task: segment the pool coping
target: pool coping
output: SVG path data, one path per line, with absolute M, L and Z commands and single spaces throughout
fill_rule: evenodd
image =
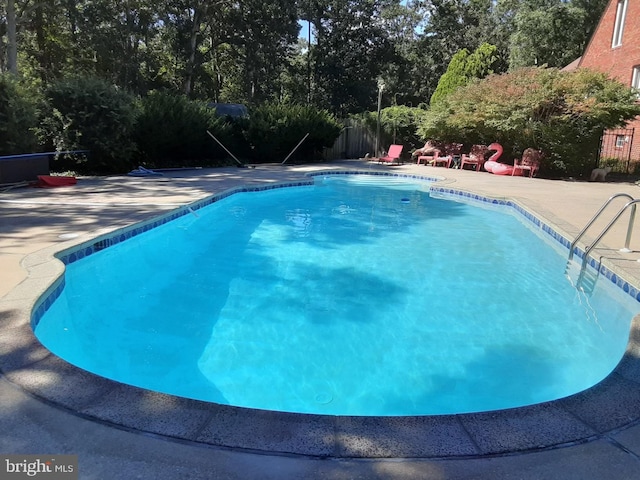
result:
M 216 404 L 162 394 L 126 385 L 94 375 L 71 365 L 51 353 L 39 343 L 33 334 L 31 322 L 37 320 L 63 287 L 63 263 L 58 259 L 84 248 L 101 249 L 124 240 L 129 231 L 153 227 L 225 197 L 239 191 L 252 191 L 310 183 L 302 182 L 287 182 L 260 187 L 237 187 L 206 198 L 138 224 L 49 247 L 28 256 L 24 262 L 30 276 L 1 301 L 16 311 L 0 332 L 1 371 L 8 380 L 40 399 L 84 418 L 125 429 L 203 445 L 259 452 L 318 457 L 358 458 L 467 458 L 514 454 L 573 445 L 603 438 L 640 423 L 640 402 L 639 319 L 633 318 L 626 354 L 614 371 L 596 386 L 567 398 L 525 407 L 471 414 L 399 417 L 360 417 L 298 414 L 257 410 Z M 532 214 L 515 200 L 491 197 L 448 187 L 439 182 L 432 185 L 433 192 L 481 202 L 508 204 L 539 221 L 542 230 L 563 245 L 567 236 L 548 221 Z M 310 175 L 347 174 L 381 174 L 438 181 L 438 177 L 353 170 L 318 171 Z M 604 275 L 624 290 L 624 278 L 603 259 Z M 30 310 L 24 308 L 24 300 L 29 300 Z

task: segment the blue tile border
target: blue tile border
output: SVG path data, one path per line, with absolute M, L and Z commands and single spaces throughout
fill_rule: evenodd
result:
M 31 318 L 32 327 L 38 324 L 38 323 L 42 317 L 55 301 L 61 294 L 65 287 L 65 276 L 63 274 L 56 280 L 38 300 L 34 306 L 32 311 Z
M 95 253 L 125 241 L 238 193 L 257 192 L 292 187 L 313 186 L 315 177 L 354 175 L 364 175 L 399 178 L 429 182 L 438 182 L 442 178 L 383 171 L 349 170 L 329 170 L 305 174 L 309 179 L 297 181 L 264 185 L 236 187 L 194 202 L 151 220 L 129 226 L 94 239 L 90 243 L 72 247 L 55 255 L 66 265 L 71 264 Z M 448 197 L 465 201 L 473 201 L 494 206 L 504 206 L 510 208 L 533 226 L 537 228 L 568 250 L 571 244 L 569 240 L 527 210 L 511 200 L 497 199 L 452 188 L 430 185 L 430 192 L 432 196 Z M 32 312 L 32 326 L 36 326 L 44 314 L 58 297 L 64 288 L 64 274 L 39 299 Z M 606 278 L 640 303 L 640 288 L 634 286 L 592 258 L 588 259 L 587 265 Z M 584 250 L 577 248 L 573 251 L 578 258 L 584 258 Z
M 434 182 L 442 180 L 442 177 L 432 177 L 420 175 L 398 173 L 394 172 L 382 171 L 354 170 L 332 170 L 328 171 L 324 171 L 308 173 L 307 176 L 312 177 L 322 177 L 336 175 L 366 175 L 375 176 L 394 177 L 406 179 L 411 179 L 423 181 Z
M 146 232 L 196 211 L 237 193 L 256 192 L 291 187 L 309 186 L 314 184 L 313 180 L 302 181 L 258 186 L 249 186 L 233 188 L 179 208 L 167 214 L 162 215 L 150 221 L 139 223 L 99 237 L 88 245 L 75 246 L 56 255 L 65 265 L 71 264 L 92 254 L 118 244 Z

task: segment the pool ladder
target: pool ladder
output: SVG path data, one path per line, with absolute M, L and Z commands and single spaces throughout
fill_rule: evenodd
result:
M 586 269 L 588 257 L 591 252 L 616 223 L 625 212 L 630 208 L 629 222 L 625 242 L 625 246 L 618 251 L 625 253 L 633 251 L 629 248 L 634 226 L 636 213 L 636 205 L 640 203 L 640 199 L 633 198 L 630 194 L 624 193 L 619 193 L 610 197 L 602 206 L 574 239 L 570 246 L 566 273 L 569 272 L 569 267 L 573 258 L 575 249 L 578 242 L 604 211 L 615 199 L 625 197 L 628 201 L 602 230 L 593 242 L 585 247 L 580 270 L 576 286 L 589 293 L 593 292 L 599 273 L 599 267 L 595 272 L 590 272 Z

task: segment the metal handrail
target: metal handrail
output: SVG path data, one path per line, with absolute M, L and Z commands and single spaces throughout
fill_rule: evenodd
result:
M 615 198 L 621 197 L 625 197 L 632 201 L 636 200 L 629 194 L 625 193 L 619 193 L 610 197 L 602 206 L 585 226 L 570 245 L 568 261 L 572 259 L 574 254 L 574 249 L 577 243 L 605 209 Z M 629 245 L 635 217 L 635 205 L 634 203 L 629 224 L 627 231 L 627 235 L 624 249 L 629 252 Z M 630 204 L 626 204 L 616 217 L 616 220 L 625 208 Z
M 586 264 L 588 255 L 596 246 L 620 217 L 628 207 L 632 206 L 631 219 L 630 224 L 628 229 L 627 238 L 624 250 L 630 251 L 628 247 L 629 247 L 629 243 L 630 235 L 632 228 L 633 220 L 635 217 L 636 204 L 640 203 L 640 199 L 633 199 L 633 200 L 625 204 L 619 211 L 590 246 L 586 247 L 582 262 L 583 268 Z

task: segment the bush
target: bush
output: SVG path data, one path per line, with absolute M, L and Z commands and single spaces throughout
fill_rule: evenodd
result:
M 425 143 L 417 134 L 418 127 L 425 121 L 426 109 L 404 106 L 394 106 L 381 109 L 380 122 L 381 130 L 380 147 L 383 151 L 392 143 L 403 144 L 405 147 L 404 153 L 410 152 L 412 146 L 420 147 Z M 377 132 L 377 112 L 368 112 L 364 119 L 367 126 L 371 132 Z
M 131 136 L 136 116 L 135 97 L 100 79 L 91 77 L 74 77 L 52 83 L 45 91 L 40 133 L 43 142 L 56 151 L 90 150 L 89 157 L 78 156 L 70 163 L 59 162 L 57 169 L 72 169 L 80 173 L 99 173 L 122 172 L 130 169 L 135 145 Z
M 596 162 L 600 137 L 604 130 L 619 127 L 640 114 L 634 91 L 617 81 L 609 79 L 605 74 L 585 69 L 569 72 L 545 68 L 526 68 L 502 75 L 493 75 L 460 88 L 431 108 L 418 132 L 425 138 L 436 138 L 461 141 L 468 144 L 499 142 L 505 147 L 505 156 L 521 154 L 524 149 L 531 147 L 543 150 L 547 157 L 541 169 L 543 174 L 581 176 L 587 174 Z
M 33 152 L 37 146 L 37 137 L 35 133 L 35 128 L 37 124 L 36 108 L 29 95 L 11 75 L 0 75 L 0 154 L 5 155 L 28 153 Z
M 310 134 L 290 158 L 288 162 L 303 162 L 320 159 L 324 148 L 332 147 L 340 132 L 342 127 L 334 117 L 326 111 L 303 105 L 282 103 L 268 103 L 251 110 L 247 129 L 245 133 L 246 140 L 253 148 L 250 154 L 253 162 L 282 162 L 304 137 L 308 133 Z
M 435 90 L 431 98 L 431 105 L 435 105 L 449 94 L 458 88 L 467 84 L 474 78 L 483 78 L 495 72 L 499 64 L 499 58 L 497 54 L 497 47 L 488 43 L 484 43 L 472 53 L 465 49 L 459 51 L 452 58 L 445 73 L 441 77 Z
M 190 100 L 183 95 L 156 92 L 148 95 L 141 102 L 141 111 L 136 124 L 134 137 L 138 147 L 138 160 L 150 167 L 211 166 L 214 158 L 222 159 L 228 156 L 207 133 L 207 129 L 228 147 L 230 126 L 222 119 L 215 115 L 215 110 L 207 107 L 205 103 Z

